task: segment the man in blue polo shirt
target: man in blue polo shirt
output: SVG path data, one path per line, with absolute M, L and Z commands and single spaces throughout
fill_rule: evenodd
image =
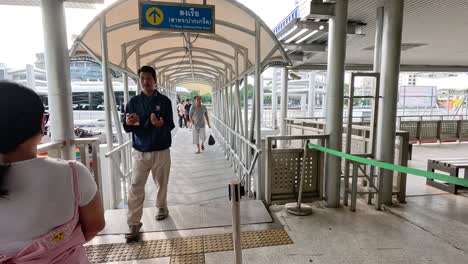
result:
M 170 151 L 171 143 L 171 131 L 175 126 L 173 120 L 173 115 L 171 101 L 156 89 L 156 74 L 155 69 L 149 66 L 143 66 L 138 71 L 140 84 L 142 88 L 142 92 L 139 95 L 132 97 L 127 105 L 125 115 L 124 130 L 128 133 L 132 132 L 133 146 L 134 150 L 132 155 L 133 163 L 133 171 L 128 198 L 128 217 L 127 222 L 131 232 L 126 236 L 128 242 L 135 241 L 138 237 L 139 231 L 142 225 L 140 221 L 142 216 L 144 199 L 145 199 L 145 186 L 150 170 L 157 188 L 156 205 L 157 209 L 156 220 L 162 220 L 168 216 L 167 201 L 167 187 L 171 163 Z

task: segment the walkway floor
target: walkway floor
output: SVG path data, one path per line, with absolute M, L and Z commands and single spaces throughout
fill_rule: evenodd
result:
M 356 212 L 352 212 L 346 207 L 334 209 L 326 208 L 322 202 L 312 203 L 313 215 L 300 217 L 286 213 L 282 204 L 268 208 L 274 220 L 273 224 L 242 225 L 242 231 L 251 231 L 278 228 L 284 228 L 294 244 L 243 249 L 243 263 L 252 264 L 273 263 L 271 264 L 290 263 L 308 264 L 313 263 L 389 263 L 468 263 L 468 197 L 446 193 L 425 185 L 424 179 L 408 176 L 409 182 L 407 203 L 379 211 L 359 199 Z M 204 154 L 195 155 L 188 130 L 178 130 L 172 151 L 173 165 L 169 200 L 172 205 L 197 204 L 226 199 L 226 181 L 233 176 L 232 170 L 227 166 L 220 148 L 208 148 Z M 462 153 L 468 153 L 468 144 L 461 145 L 423 146 L 415 146 L 411 166 L 424 169 L 424 162 L 429 157 L 448 157 Z M 216 234 L 225 234 L 231 232 L 231 227 L 210 228 L 144 233 L 143 240 L 158 240 Z M 197 263 L 216 264 L 221 263 L 225 264 L 235 263 L 233 250 L 202 254 Z M 152 259 L 133 261 L 111 262 L 120 264 L 151 263 L 163 264 L 174 263 L 183 263 L 169 257 L 161 257 Z M 95 238 L 90 244 L 124 243 L 123 235 L 108 235 Z M 195 168 L 193 164 L 201 164 L 203 169 Z M 155 191 L 148 187 L 147 194 Z M 149 196 L 147 203 L 153 202 Z

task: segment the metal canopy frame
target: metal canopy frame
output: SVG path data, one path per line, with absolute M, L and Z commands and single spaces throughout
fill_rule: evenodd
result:
M 115 61 L 115 56 L 109 56 L 109 64 L 112 69 L 118 69 L 135 77 L 137 67 L 146 64 L 154 66 L 160 71 L 166 72 L 166 65 L 161 64 L 170 60 L 175 63 L 179 60 L 178 67 L 184 64 L 189 64 L 193 71 L 185 73 L 193 77 L 196 64 L 203 61 L 204 65 L 221 63 L 224 69 L 217 67 L 211 67 L 216 71 L 221 70 L 217 80 L 212 80 L 212 83 L 228 84 L 233 78 L 237 78 L 240 76 L 233 76 L 235 67 L 242 69 L 236 73 L 242 74 L 253 68 L 256 63 L 253 56 L 256 38 L 260 37 L 264 41 L 269 41 L 267 54 L 263 54 L 261 63 L 263 71 L 269 64 L 284 65 L 291 65 L 287 55 L 277 39 L 266 24 L 256 15 L 241 4 L 233 0 L 211 0 L 210 4 L 217 5 L 217 13 L 220 7 L 234 7 L 227 12 L 219 12 L 225 16 L 217 14 L 215 24 L 219 27 L 216 34 L 194 33 L 187 33 L 160 31 L 155 33 L 133 34 L 131 38 L 120 43 L 119 61 Z M 100 61 L 102 55 L 93 45 L 93 40 L 89 38 L 95 34 L 95 25 L 100 18 L 111 21 L 108 26 L 104 27 L 105 34 L 111 37 L 119 39 L 118 35 L 123 30 L 129 31 L 138 26 L 139 20 L 130 9 L 139 4 L 137 0 L 120 0 L 104 10 L 100 15 L 91 22 L 77 39 L 72 47 L 71 54 L 75 54 L 77 51 L 84 50 Z M 231 15 L 235 16 L 238 11 L 240 17 L 250 17 L 254 23 L 247 27 L 248 23 L 233 23 Z M 169 73 L 160 75 L 162 84 L 169 80 Z M 195 39 L 210 44 L 205 46 L 197 46 Z M 125 10 L 128 14 L 123 14 L 120 22 L 117 13 Z M 197 2 L 194 0 L 187 0 L 183 2 L 189 4 Z M 169 0 L 168 2 L 180 3 L 180 0 Z M 259 27 L 255 29 L 255 23 L 259 23 Z M 163 48 L 159 48 L 159 43 L 163 43 Z M 182 42 L 175 40 L 182 38 Z M 243 64 L 241 60 L 248 60 Z M 236 36 L 241 36 L 242 41 Z
M 181 84 L 194 83 L 209 85 L 212 89 L 213 107 L 213 114 L 218 121 L 214 126 L 223 137 L 226 157 L 231 160 L 240 178 L 247 187 L 249 195 L 256 194 L 258 199 L 263 199 L 262 166 L 257 161 L 260 154 L 261 130 L 260 98 L 261 94 L 261 72 L 271 65 L 286 67 L 292 65 L 281 44 L 271 30 L 257 15 L 235 0 L 208 0 L 210 5 L 216 5 L 216 33 L 202 33 L 143 31 L 138 28 L 138 0 L 120 0 L 101 12 L 86 28 L 73 44 L 70 55 L 87 53 L 102 63 L 105 73 L 110 68 L 123 72 L 126 97 L 128 101 L 128 77 L 138 78 L 136 71 L 142 65 L 152 65 L 157 69 L 157 82 L 161 92 L 167 95 L 173 102 L 175 112 L 177 99 L 176 86 Z M 247 102 L 247 78 L 250 74 L 255 76 L 255 99 L 252 106 L 250 125 L 248 118 L 249 106 Z M 105 110 L 108 117 L 114 116 L 115 127 L 120 127 L 116 110 L 106 106 Z M 106 90 L 108 95 L 105 99 L 107 105 L 111 105 L 113 92 L 112 83 L 107 81 Z M 174 3 L 199 3 L 198 0 L 165 0 Z M 111 136 L 112 118 L 107 118 L 107 133 Z M 244 92 L 243 107 L 240 100 L 240 86 L 242 82 Z M 255 165 L 257 177 L 250 176 Z M 109 139 L 108 147 L 111 151 L 114 146 Z M 118 130 L 118 139 L 123 137 Z M 239 169 L 250 167 L 248 171 Z

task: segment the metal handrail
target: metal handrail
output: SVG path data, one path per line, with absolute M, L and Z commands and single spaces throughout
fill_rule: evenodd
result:
M 327 139 L 329 138 L 329 134 L 323 134 L 319 135 L 294 135 L 276 136 L 268 136 L 266 137 L 272 140 L 297 140 L 316 139 Z
M 460 114 L 456 114 L 458 115 L 405 115 L 397 116 L 397 118 L 410 117 L 468 117 L 468 115 Z
M 222 121 L 215 116 L 214 114 L 210 113 L 211 116 L 228 130 L 233 134 L 235 135 L 245 143 L 251 147 L 251 148 L 260 153 L 262 152 L 262 151 L 258 149 L 256 145 L 251 142 L 243 136 L 235 131 L 229 127 Z
M 223 137 L 221 137 L 221 141 L 222 140 L 224 144 L 226 144 L 229 149 L 230 152 L 237 161 L 244 171 L 244 172 L 249 174 L 250 175 L 253 170 L 255 164 L 258 158 L 258 156 L 261 152 L 261 150 L 258 150 L 254 149 L 255 151 L 254 156 L 251 163 L 249 168 L 247 168 L 247 165 L 243 163 L 240 157 L 235 152 Z M 214 128 L 216 132 L 220 135 L 222 135 L 221 134 L 217 128 Z M 242 180 L 244 180 L 243 177 Z
M 78 138 L 74 140 L 75 144 L 91 144 L 97 142 L 95 141 L 99 141 L 99 138 Z
M 132 140 L 130 140 L 126 142 L 117 147 L 111 151 L 105 154 L 106 159 L 107 158 L 128 145 L 128 144 L 132 143 Z
M 37 153 L 40 153 L 50 151 L 50 150 L 64 147 L 65 143 L 65 142 L 63 139 L 62 141 L 48 142 L 49 143 L 40 144 L 37 149 Z

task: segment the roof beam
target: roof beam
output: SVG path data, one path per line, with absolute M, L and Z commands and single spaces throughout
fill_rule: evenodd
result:
M 208 57 L 196 56 L 192 56 L 192 59 L 197 59 L 213 61 L 224 65 L 226 69 L 227 68 L 232 69 L 232 65 L 229 64 L 223 61 L 221 61 Z M 187 58 L 187 56 L 176 56 L 172 57 L 168 56 L 166 56 L 162 58 L 156 61 L 157 60 L 154 60 L 147 64 L 151 65 L 155 64 L 155 65 L 160 62 L 170 60 L 175 60 Z M 163 66 L 160 67 L 164 67 L 164 64 Z
M 193 82 L 197 80 L 204 80 L 212 82 L 215 82 L 216 79 L 215 79 L 202 75 L 195 74 L 193 80 L 191 76 L 182 76 L 178 78 L 174 78 L 169 80 L 172 82 L 176 82 L 181 80 L 185 80 L 191 82 Z
M 182 37 L 181 33 L 163 33 L 159 32 L 153 35 L 133 40 L 129 42 L 124 43 L 123 45 L 128 46 L 134 45 L 128 53 L 127 58 L 141 46 L 150 41 L 158 39 L 167 38 L 173 38 Z M 218 42 L 223 43 L 231 47 L 234 51 L 238 51 L 242 55 L 247 52 L 247 48 L 234 42 L 228 40 L 220 36 L 215 34 L 213 35 L 209 35 L 199 34 L 198 37 L 199 38 L 210 40 Z M 186 33 L 189 35 L 192 33 Z
M 177 73 L 176 75 L 171 75 L 167 76 L 168 79 L 172 79 L 181 78 L 179 77 L 187 76 L 192 77 L 191 71 L 189 72 L 186 71 L 186 72 Z M 197 71 L 194 71 L 194 74 L 197 74 L 205 76 L 211 78 L 218 78 L 218 76 L 214 75 L 212 75 L 209 73 Z
M 199 73 L 191 72 L 189 73 L 178 73 L 177 75 L 167 76 L 168 80 L 171 80 L 186 76 L 188 78 L 194 78 L 196 76 L 201 76 L 209 78 L 215 79 L 218 77 L 209 74 L 207 73 Z
M 187 67 L 176 68 L 170 69 L 161 73 L 161 74 L 168 75 L 172 74 L 178 71 L 183 71 L 190 70 L 190 67 L 189 67 L 185 66 Z M 205 68 L 198 66 L 194 65 L 195 68 L 193 69 L 201 71 L 209 72 L 216 75 L 221 76 L 219 72 L 209 68 Z
M 323 44 L 295 44 L 283 43 L 283 47 L 288 50 L 298 51 L 309 52 L 326 52 L 327 50 L 327 45 Z
M 180 70 L 191 70 L 191 67 L 187 65 L 188 66 L 182 67 L 174 67 L 160 72 L 161 74 L 162 75 L 167 76 L 171 74 L 173 74 Z M 219 76 L 223 76 L 223 73 L 210 68 L 203 68 L 196 65 L 194 65 L 194 69 L 205 71 L 213 74 Z
M 228 62 L 227 62 L 218 56 L 216 55 L 214 55 L 208 52 L 203 52 L 195 51 L 195 52 L 203 54 L 205 54 L 211 57 L 211 59 L 209 57 L 195 56 L 192 57 L 196 58 L 204 58 L 202 59 L 212 60 L 225 64 L 225 68 L 226 67 L 232 68 L 232 65 Z M 170 51 L 163 54 L 155 58 L 147 64 L 151 65 L 163 60 L 167 60 L 172 58 L 170 57 L 169 56 L 169 55 L 182 52 L 185 50 L 180 50 L 176 51 Z M 181 57 L 183 56 L 178 56 Z
M 160 72 L 162 73 L 166 73 L 166 75 L 169 75 L 175 72 L 175 71 L 180 72 L 178 71 L 190 70 L 191 68 L 187 66 L 183 66 L 185 67 L 181 67 L 169 69 L 165 71 Z M 194 68 L 195 70 L 204 71 L 210 72 L 214 74 L 219 74 L 219 72 L 214 70 L 210 68 L 206 68 L 195 65 L 194 64 Z
M 177 84 L 186 83 L 209 83 L 214 86 L 216 83 L 216 81 L 208 78 L 196 77 L 195 80 L 185 78 L 181 78 L 172 80 L 172 82 Z
M 210 67 L 208 68 L 212 68 L 221 74 L 223 74 L 223 73 L 225 69 L 222 68 L 215 65 L 209 64 L 204 62 L 193 60 L 192 64 L 196 65 L 194 64 Z M 171 64 L 170 64 L 159 67 L 161 70 L 173 67 L 178 67 L 182 65 L 179 63 L 173 63 Z

